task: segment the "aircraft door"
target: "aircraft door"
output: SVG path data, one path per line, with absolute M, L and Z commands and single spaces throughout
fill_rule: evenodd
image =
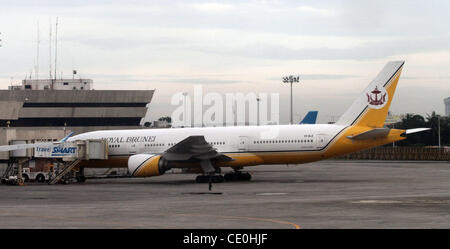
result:
M 239 136 L 238 149 L 240 151 L 248 151 L 249 149 L 249 137 L 245 136 Z
M 137 152 L 136 144 L 134 143 L 129 143 L 128 146 L 128 150 L 129 154 L 136 154 Z
M 316 147 L 318 148 L 322 148 L 326 145 L 327 141 L 327 137 L 329 137 L 325 134 L 317 134 L 316 137 Z

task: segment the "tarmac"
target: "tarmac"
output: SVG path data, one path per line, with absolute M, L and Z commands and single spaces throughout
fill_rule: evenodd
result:
M 194 183 L 195 174 L 167 174 L 159 177 L 143 178 L 93 179 L 86 182 L 63 185 L 29 184 L 25 186 L 12 186 L 0 185 L 0 228 L 183 228 L 279 228 L 284 229 L 345 228 L 450 228 L 450 162 L 365 161 L 330 160 L 301 165 L 275 165 L 250 167 L 246 169 L 254 176 L 250 182 L 228 182 L 213 184 L 212 191 L 208 191 L 208 184 Z

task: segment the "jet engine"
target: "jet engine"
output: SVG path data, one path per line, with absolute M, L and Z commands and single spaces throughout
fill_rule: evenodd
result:
M 170 169 L 166 160 L 159 155 L 149 154 L 135 154 L 137 155 L 130 156 L 128 160 L 128 169 L 131 176 L 138 176 L 143 177 L 158 176 L 164 174 L 166 170 Z

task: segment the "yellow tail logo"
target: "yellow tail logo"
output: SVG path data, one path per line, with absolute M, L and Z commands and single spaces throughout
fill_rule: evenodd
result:
M 383 69 L 356 100 L 352 105 L 341 117 L 336 124 L 345 125 L 367 126 L 368 127 L 379 128 L 383 127 L 389 108 L 395 92 L 396 88 L 404 63 L 404 61 L 394 61 L 386 64 Z

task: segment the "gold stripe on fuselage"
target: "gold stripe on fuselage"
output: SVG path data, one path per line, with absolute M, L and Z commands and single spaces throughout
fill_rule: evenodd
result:
M 240 167 L 261 165 L 270 164 L 299 164 L 311 162 L 338 156 L 349 153 L 358 151 L 377 146 L 401 140 L 406 138 L 400 136 L 405 130 L 391 129 L 387 137 L 364 140 L 353 140 L 346 137 L 351 136 L 373 129 L 368 127 L 352 126 L 342 131 L 325 149 L 318 151 L 298 151 L 248 152 L 224 153 L 235 160 L 228 162 L 217 162 L 214 166 L 223 167 Z M 79 166 L 90 168 L 126 168 L 128 165 L 128 160 L 129 156 L 111 156 L 106 160 L 96 160 L 82 161 Z M 184 164 L 180 163 L 175 166 L 180 168 L 191 167 L 201 167 L 196 163 Z

